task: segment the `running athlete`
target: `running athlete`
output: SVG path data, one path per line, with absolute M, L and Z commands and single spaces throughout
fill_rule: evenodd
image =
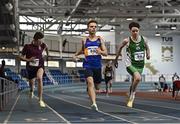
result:
M 28 73 L 28 76 L 30 88 L 30 97 L 33 98 L 34 94 L 34 80 L 36 77 L 38 84 L 38 91 L 39 101 L 40 107 L 45 107 L 45 104 L 42 98 L 43 90 L 43 82 L 44 64 L 43 51 L 45 50 L 48 58 L 48 48 L 46 44 L 44 42 L 43 44 L 42 38 L 45 36 L 40 32 L 36 32 L 34 35 L 33 40 L 30 44 L 26 44 L 22 50 L 22 55 L 20 57 L 21 60 L 26 61 L 26 69 Z
M 129 25 L 129 27 L 131 35 L 130 37 L 124 39 L 122 43 L 121 42 L 120 47 L 115 59 L 114 64 L 117 69 L 118 65 L 118 57 L 123 55 L 121 53 L 123 47 L 126 47 L 126 52 L 127 52 L 125 56 L 125 62 L 127 71 L 132 77 L 132 82 L 130 87 L 128 101 L 127 100 L 127 105 L 128 107 L 132 107 L 135 96 L 137 86 L 141 80 L 141 74 L 143 71 L 144 66 L 145 62 L 145 54 L 147 59 L 150 59 L 150 50 L 148 45 L 147 40 L 144 36 L 139 35 L 140 27 L 140 25 L 139 24 L 135 22 L 131 22 Z
M 113 92 L 112 91 L 112 84 L 113 72 L 112 61 L 108 61 L 107 65 L 105 66 L 104 70 L 103 74 L 104 72 L 104 76 L 106 87 L 106 94 Z
M 101 76 L 102 78 L 101 71 L 101 66 L 102 68 L 101 61 L 101 55 L 106 56 L 107 54 L 107 50 L 105 46 L 104 41 L 101 36 L 96 36 L 97 24 L 98 23 L 94 20 L 90 20 L 87 25 L 88 33 L 89 31 L 89 36 L 85 37 L 82 41 L 82 45 L 81 49 L 77 52 L 75 53 L 74 58 L 75 59 L 77 59 L 78 55 L 83 54 L 85 55 L 85 58 L 83 64 L 83 68 L 85 68 L 85 76 L 87 84 L 87 88 L 88 94 L 92 103 L 91 108 L 97 111 L 98 111 L 98 108 L 96 102 L 96 93 L 94 89 L 99 90 L 99 85 L 101 82 Z M 95 89 L 94 88 L 95 86 Z

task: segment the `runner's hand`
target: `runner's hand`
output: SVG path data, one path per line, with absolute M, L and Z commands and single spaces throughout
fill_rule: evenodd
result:
M 35 57 L 32 57 L 27 60 L 29 62 L 35 62 Z
M 79 60 L 78 56 L 75 56 L 74 54 L 73 59 L 74 61 L 78 61 Z

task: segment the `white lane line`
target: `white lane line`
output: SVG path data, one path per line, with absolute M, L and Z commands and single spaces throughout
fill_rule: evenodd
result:
M 152 112 L 140 109 L 134 108 L 128 108 L 130 109 L 137 110 L 135 111 L 140 111 L 153 114 L 160 115 L 166 117 L 168 117 L 174 119 L 180 120 L 180 118 L 171 116 L 158 113 L 154 112 Z M 111 105 L 117 106 L 121 106 L 122 108 L 126 108 L 127 110 L 128 107 L 120 105 L 116 105 L 116 104 L 109 103 L 98 101 L 97 102 Z M 72 97 L 77 99 L 86 100 L 84 99 L 82 97 L 80 98 L 81 97 L 76 97 L 67 95 L 62 94 L 67 97 L 71 97 L 72 99 Z M 101 97 L 100 99 L 102 99 Z
M 80 106 L 88 109 L 92 109 L 91 108 L 77 103 L 75 102 L 70 101 L 60 98 L 59 97 L 47 94 L 46 93 L 47 96 L 52 97 L 56 99 L 58 99 L 66 102 Z M 98 110 L 100 111 L 97 111 L 103 114 L 107 115 L 120 120 L 125 121 L 131 123 L 136 124 L 138 123 L 127 120 L 126 119 L 115 116 L 108 113 L 106 113 L 102 111 Z M 79 97 L 78 99 L 80 99 Z M 84 100 L 83 98 L 82 100 Z
M 147 112 L 148 113 L 160 115 L 166 117 L 168 117 L 174 119 L 180 120 L 180 118 L 172 116 L 162 114 L 154 112 L 152 112 L 140 109 L 135 108 L 131 108 L 129 109 L 133 109 L 137 111 Z M 110 103 L 105 103 L 108 104 L 124 107 L 122 108 L 129 108 L 121 105 L 118 105 Z M 111 99 L 113 100 L 117 102 L 119 101 L 117 100 Z M 141 105 L 145 105 L 147 104 L 143 104 Z M 101 99 L 102 99 L 102 98 L 98 98 Z M 101 102 L 104 103 L 106 102 Z M 103 100 L 104 100 L 105 99 L 103 99 Z M 98 100 L 98 102 L 99 102 L 99 101 Z M 138 104 L 139 104 L 139 103 L 138 102 Z
M 153 104 L 149 104 L 147 103 L 147 99 L 145 100 L 143 100 L 139 97 L 135 97 L 135 100 L 138 99 L 138 103 L 134 102 L 135 104 L 146 105 L 152 106 L 155 107 L 165 108 L 169 109 L 180 110 L 179 108 L 176 108 L 168 106 L 152 105 L 157 103 L 153 102 L 150 102 Z M 115 101 L 120 101 L 112 98 L 114 96 L 112 96 L 108 97 L 108 98 Z M 104 98 L 99 96 L 98 98 L 101 99 L 105 100 L 107 99 L 102 99 Z M 82 94 L 81 96 L 83 96 Z M 159 101 L 159 103 L 160 103 L 160 102 Z M 161 105 L 162 105 L 162 104 L 161 103 Z
M 62 119 L 64 120 L 62 121 L 64 121 L 68 124 L 72 124 L 61 115 L 56 111 L 48 105 L 46 104 L 47 107 L 51 110 L 59 117 Z
M 135 104 L 140 104 L 140 105 L 149 105 L 149 106 L 153 106 L 153 107 L 167 108 L 167 109 L 180 110 L 180 109 L 177 108 L 171 107 L 170 106 L 160 106 L 160 105 L 153 105 L 153 104 L 156 104 L 153 102 L 153 104 L 149 104 L 146 102 L 145 101 L 141 100 L 142 102 L 138 102 L 138 103 L 134 102 Z M 112 99 L 112 97 L 111 97 L 111 100 L 117 101 L 118 102 L 118 100 L 115 99 Z M 103 99 L 103 97 L 98 97 L 100 99 L 106 100 L 106 99 Z M 83 95 L 82 95 L 83 96 Z M 110 98 L 110 97 L 109 97 Z M 137 97 L 138 98 L 138 97 Z M 143 102 L 143 103 L 142 103 Z
M 175 109 L 174 107 L 166 106 L 160 106 L 163 104 L 159 105 L 153 105 L 157 103 L 153 102 L 150 102 L 153 104 L 148 104 L 146 101 L 148 100 L 146 99 L 143 101 L 141 97 L 137 97 L 134 99 L 136 100 L 136 98 L 138 98 L 139 100 L 137 104 L 143 105 L 147 105 L 155 107 L 165 108 L 169 109 L 180 110 L 177 106 Z M 118 101 L 116 99 L 112 99 L 112 98 L 111 96 L 111 100 Z M 103 99 L 103 97 L 99 97 L 97 98 Z M 135 104 L 137 103 L 135 102 L 134 102 Z M 161 103 L 160 101 L 159 103 Z M 110 97 L 109 96 L 109 98 L 110 98 Z M 167 100 L 167 102 L 168 102 L 168 101 Z
M 169 109 L 180 110 L 180 109 L 168 106 L 163 106 L 157 105 L 149 104 L 145 102 L 141 103 L 141 102 L 136 103 L 142 105 L 147 105 L 155 107 L 165 108 Z
M 48 108 L 53 112 L 64 121 L 68 124 L 72 124 L 70 122 L 61 115 L 47 104 L 45 103 L 47 107 Z M 36 99 L 39 99 L 37 98 L 39 97 L 35 96 Z
M 3 124 L 7 124 L 11 116 L 14 109 L 16 105 L 18 100 L 19 100 L 20 96 L 19 94 L 18 97 L 17 97 L 15 102 L 12 107 L 7 117 L 4 121 Z

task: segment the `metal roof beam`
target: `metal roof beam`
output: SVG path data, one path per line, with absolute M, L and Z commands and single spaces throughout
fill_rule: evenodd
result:
M 123 12 L 122 15 L 120 12 L 117 16 L 117 14 L 110 13 L 112 14 L 105 13 L 101 13 L 95 14 L 91 13 L 87 15 L 73 15 L 73 18 L 96 18 L 94 17 L 99 18 L 115 18 L 113 17 L 120 18 L 130 18 L 128 17 L 137 18 L 167 18 L 165 17 L 170 18 L 179 18 L 180 16 L 180 14 L 175 13 L 163 14 L 142 14 L 144 13 L 140 14 L 126 14 L 126 16 Z M 38 15 L 38 17 L 47 16 L 64 16 L 64 14 L 62 13 L 57 14 L 53 13 L 45 14 L 47 13 L 21 13 L 20 11 L 19 15 L 24 16 L 33 16 L 37 17 Z
M 75 6 L 72 11 L 71 11 L 69 16 L 67 17 L 66 22 L 68 22 L 74 13 L 75 12 L 82 1 L 83 0 L 78 0 Z
M 24 9 L 28 9 L 26 8 L 33 9 L 62 9 L 60 10 L 65 9 L 66 10 L 67 9 L 71 9 L 75 7 L 76 6 L 47 6 L 49 5 L 40 6 L 34 5 L 36 6 L 26 5 L 20 5 L 19 8 Z

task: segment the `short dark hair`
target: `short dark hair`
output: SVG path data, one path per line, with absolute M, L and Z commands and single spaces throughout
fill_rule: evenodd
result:
M 33 38 L 35 39 L 33 40 L 36 40 L 44 38 L 44 36 L 42 32 L 37 32 L 35 33 Z
M 88 28 L 89 26 L 89 24 L 92 23 L 96 23 L 97 25 L 97 21 L 92 19 L 88 21 L 87 26 Z
M 135 22 L 131 22 L 129 25 L 129 29 L 131 30 L 133 26 L 134 27 L 140 28 L 140 27 L 139 23 Z

